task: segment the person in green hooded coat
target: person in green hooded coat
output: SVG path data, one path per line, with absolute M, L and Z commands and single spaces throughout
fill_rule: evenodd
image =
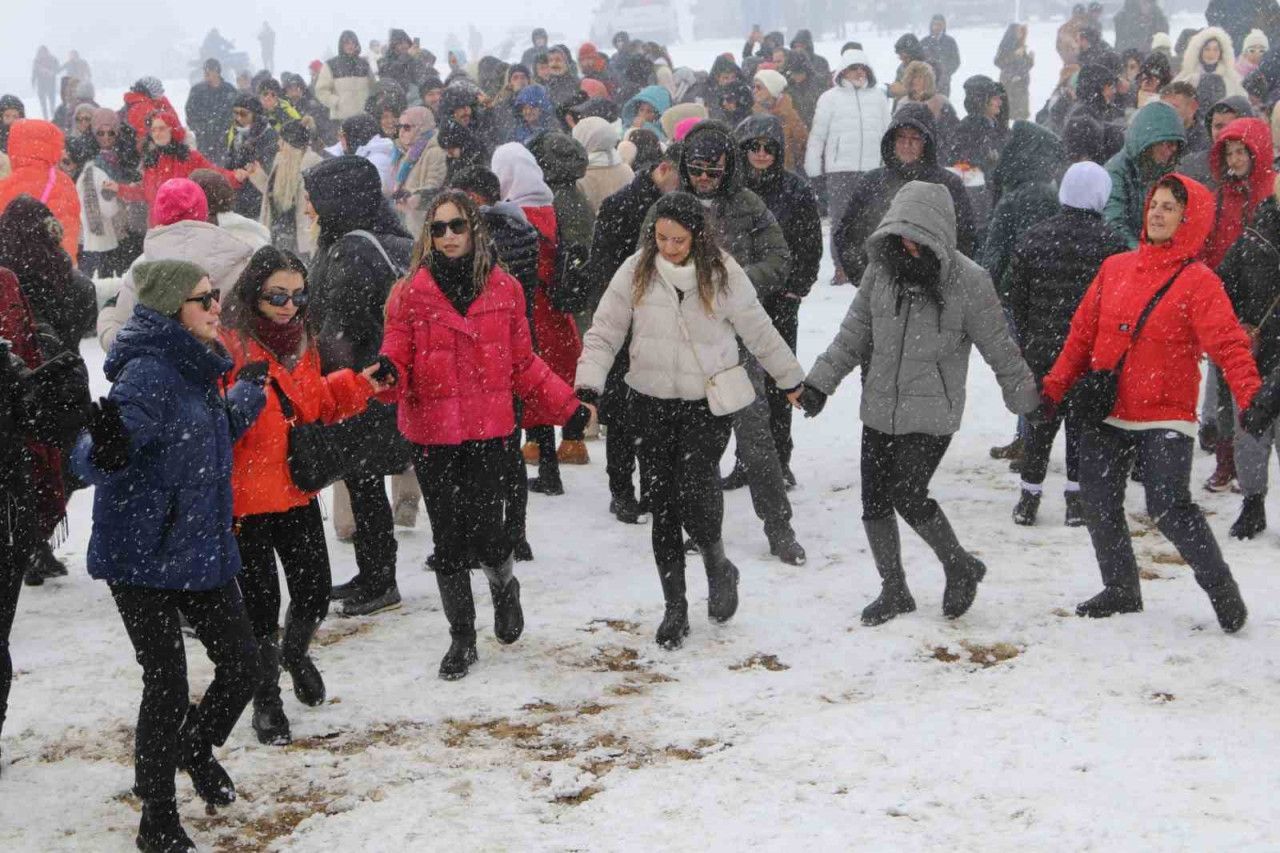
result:
M 1138 111 L 1126 133 L 1124 148 L 1104 165 L 1113 182 L 1111 194 L 1104 210 L 1104 218 L 1124 237 L 1131 249 L 1137 247 L 1143 220 L 1143 207 L 1149 191 L 1164 176 L 1175 171 L 1186 137 L 1181 118 L 1171 105 L 1157 100 Z

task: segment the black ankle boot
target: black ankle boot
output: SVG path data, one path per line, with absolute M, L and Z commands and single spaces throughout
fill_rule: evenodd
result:
M 1230 528 L 1230 536 L 1241 540 L 1251 539 L 1265 531 L 1267 526 L 1265 507 L 1265 495 L 1251 495 L 1244 498 L 1240 515 Z
M 877 570 L 882 580 L 881 594 L 861 612 L 861 621 L 864 626 L 876 626 L 891 620 L 898 615 L 915 611 L 916 605 L 906 585 L 900 554 L 901 549 L 897 521 L 893 516 L 888 518 L 864 520 L 864 527 Z
M 520 597 L 520 587 L 518 579 L 513 576 L 513 558 L 509 556 L 503 564 L 495 568 L 485 566 L 484 571 L 488 580 L 494 609 L 494 633 L 500 643 L 509 644 L 516 642 L 523 632 L 524 620 Z
M 722 540 L 718 540 L 701 551 L 708 580 L 708 616 L 712 621 L 721 623 L 726 622 L 734 616 L 739 604 L 738 589 L 739 573 L 737 568 L 726 556 Z
M 961 546 L 944 512 L 939 507 L 931 518 L 913 528 L 936 554 L 943 566 L 946 579 L 942 610 L 945 617 L 954 619 L 966 613 L 974 601 L 978 585 L 985 575 L 986 566 Z
M 1142 612 L 1143 607 L 1140 589 L 1115 586 L 1106 586 L 1099 594 L 1077 605 L 1076 612 L 1078 616 L 1092 618 L 1104 618 L 1119 614 Z
M 143 802 L 138 833 L 135 840 L 137 848 L 144 853 L 184 853 L 197 849 L 181 825 L 175 799 L 149 800 Z
M 658 568 L 665 604 L 663 620 L 657 631 L 656 642 L 662 649 L 673 650 L 679 648 L 690 631 L 686 593 L 685 569 L 684 565 L 673 565 Z
M 1066 509 L 1064 522 L 1066 527 L 1085 527 L 1086 521 L 1082 496 L 1079 490 L 1064 492 Z
M 213 755 L 212 746 L 200 729 L 198 705 L 191 705 L 186 718 L 179 732 L 179 769 L 187 772 L 198 795 L 208 804 L 214 806 L 227 806 L 236 800 L 235 784 Z
M 261 744 L 283 746 L 292 742 L 289 722 L 284 712 L 279 685 L 280 663 L 280 649 L 276 635 L 259 638 L 260 681 L 253 697 L 252 726 Z
M 1035 526 L 1041 497 L 1040 493 L 1023 489 L 1018 502 L 1013 511 L 1013 520 L 1015 524 L 1022 526 Z
M 470 666 L 477 662 L 475 622 L 475 607 L 468 570 L 443 573 L 437 571 L 436 575 L 443 609 L 450 627 L 451 644 L 440 664 L 439 677 L 445 680 L 459 680 L 468 674 Z
M 284 636 L 281 648 L 281 663 L 292 679 L 294 695 L 302 704 L 312 707 L 321 705 L 326 699 L 326 687 L 322 676 L 309 654 L 309 648 L 320 623 L 299 621 L 294 618 L 291 604 L 286 613 Z
M 1234 579 L 1230 578 L 1212 588 L 1206 590 L 1222 630 L 1230 635 L 1241 629 L 1247 620 L 1247 608 L 1240 594 L 1238 586 Z

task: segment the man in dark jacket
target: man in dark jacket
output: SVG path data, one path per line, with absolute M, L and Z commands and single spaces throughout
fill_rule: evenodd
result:
M 589 267 L 592 277 L 590 301 L 594 307 L 622 263 L 636 251 L 649 209 L 663 194 L 680 189 L 679 158 L 682 145 L 676 142 L 664 153 L 654 148 L 650 159 L 638 160 L 633 164 L 635 176 L 630 184 L 604 199 L 598 212 L 593 233 Z M 611 497 L 610 510 L 623 523 L 643 523 L 648 520 L 647 491 L 642 471 L 640 501 L 636 500 L 632 477 L 636 469 L 636 433 L 628 415 L 630 391 L 623 380 L 630 367 L 628 346 L 619 350 L 599 402 L 599 421 L 609 429 L 606 444 L 606 466 Z
M 820 213 L 814 191 L 805 180 L 783 168 L 784 135 L 780 120 L 770 115 L 757 115 L 743 121 L 735 130 L 735 139 L 746 165 L 746 183 L 764 202 L 781 226 L 793 258 L 785 289 L 762 303 L 777 329 L 793 352 L 797 346 L 799 306 L 816 280 L 823 252 Z M 765 384 L 770 411 L 770 426 L 785 479 L 789 487 L 796 485 L 790 466 L 793 444 L 791 436 L 791 405 L 785 393 L 767 376 Z
M 548 33 L 544 28 L 538 27 L 533 30 L 531 36 L 531 46 L 523 52 L 520 64 L 532 69 L 538 55 L 546 52 L 548 44 Z
M 1274 197 L 1266 200 L 1259 206 L 1252 224 L 1230 248 L 1217 269 L 1239 319 L 1255 342 L 1255 356 L 1259 373 L 1267 377 L 1280 368 L 1280 272 L 1280 205 Z M 1265 500 L 1268 483 L 1267 469 L 1277 437 L 1276 424 L 1259 434 L 1236 429 L 1234 445 L 1234 456 L 1237 475 L 1244 497 L 1241 514 L 1230 530 L 1232 536 L 1241 539 L 1253 538 L 1266 529 Z
M 403 29 L 390 29 L 386 53 L 378 62 L 378 75 L 380 80 L 390 80 L 396 82 L 405 93 L 416 104 L 421 85 L 430 77 L 428 63 L 418 54 L 413 41 Z
M 790 46 L 792 53 L 802 53 L 810 64 L 813 76 L 817 78 L 820 92 L 832 86 L 832 71 L 827 60 L 816 53 L 814 41 L 811 30 L 805 29 L 798 29 L 791 41 Z
M 1039 382 L 1049 372 L 1063 347 L 1078 304 L 1106 258 L 1127 250 L 1126 241 L 1102 219 L 1102 210 L 1110 193 L 1111 178 L 1101 166 L 1088 160 L 1069 167 L 1059 190 L 1060 212 L 1031 227 L 1018 238 L 1008 265 L 1006 305 L 1018 330 L 1024 358 Z M 1013 516 L 1017 524 L 1034 526 L 1050 453 L 1063 419 L 1060 414 L 1052 420 L 1029 425 L 1021 470 L 1022 494 Z M 1078 482 L 1079 428 L 1075 420 L 1067 420 L 1066 525 L 1079 527 L 1084 521 Z
M 951 194 L 955 208 L 958 250 L 970 258 L 976 253 L 977 235 L 970 201 L 960 178 L 939 165 L 931 113 L 925 104 L 907 103 L 899 109 L 881 141 L 881 150 L 884 166 L 860 175 L 851 193 L 850 202 L 843 220 L 838 224 L 834 240 L 837 252 L 850 281 L 859 282 L 867 263 L 864 243 L 876 228 L 898 190 L 913 180 L 942 184 Z
M 707 209 L 720 246 L 741 265 L 754 286 L 761 304 L 768 304 L 788 289 L 792 255 L 780 224 L 758 195 L 745 186 L 742 164 L 730 130 L 719 122 L 705 121 L 695 126 L 683 141 L 680 168 L 682 188 L 699 198 Z M 770 427 L 770 414 L 765 391 L 763 367 L 744 350 L 743 361 L 756 388 L 756 401 L 733 415 L 736 443 L 740 450 L 741 470 L 752 497 L 753 509 L 763 522 L 772 553 L 788 564 L 802 565 L 806 556 L 791 527 L 792 508 L 786 494 L 786 481 Z M 729 486 L 744 484 L 730 481 Z
M 308 311 L 315 328 L 323 372 L 344 368 L 360 369 L 377 360 L 383 335 L 384 307 L 391 287 L 407 270 L 413 241 L 382 194 L 378 169 L 366 158 L 348 155 L 327 160 L 304 173 L 304 183 L 321 228 L 309 280 L 312 298 Z M 342 615 L 368 615 L 399 606 L 400 596 L 396 582 L 396 549 L 392 513 L 383 477 L 403 471 L 409 464 L 408 448 L 395 427 L 394 408 L 373 402 L 367 412 L 346 423 L 367 439 L 361 443 L 371 451 L 357 472 L 345 478 L 356 528 L 354 541 L 358 574 L 349 582 L 333 587 L 331 598 L 344 601 Z
M 998 295 L 1003 298 L 1007 289 L 1003 280 L 1010 254 L 1021 233 L 1038 222 L 1055 214 L 1059 209 L 1058 193 L 1055 188 L 1055 178 L 1065 167 L 1063 143 L 1050 131 L 1029 121 L 1017 121 L 1014 126 L 1003 154 L 991 177 L 991 186 L 995 200 L 991 223 L 979 261 L 991 276 Z
M 957 43 L 946 31 L 947 23 L 944 15 L 935 13 L 930 22 L 930 34 L 919 42 L 927 60 L 935 68 L 937 91 L 945 96 L 950 97 L 951 91 L 951 79 L 962 63 Z
M 204 64 L 204 80 L 191 88 L 185 107 L 186 125 L 195 133 L 197 149 L 213 163 L 221 163 L 226 150 L 224 135 L 232 119 L 232 108 L 238 93 L 233 85 L 222 78 L 220 62 L 216 59 L 207 59 Z
M 1085 115 L 1098 123 L 1102 130 L 1101 151 L 1104 155 L 1103 162 L 1118 153 L 1124 147 L 1125 113 L 1115 103 L 1117 87 L 1117 77 L 1111 69 L 1101 65 L 1089 65 L 1082 68 L 1078 74 L 1076 88 L 1076 102 L 1068 114 L 1067 121 L 1078 115 Z
M 1141 51 L 1144 56 L 1152 49 L 1152 37 L 1157 33 L 1169 33 L 1169 26 L 1167 18 L 1155 0 L 1125 0 L 1123 7 L 1114 17 L 1115 31 L 1115 49 L 1122 52 L 1129 49 Z
M 226 139 L 226 153 L 223 159 L 225 167 L 232 170 L 245 169 L 255 163 L 265 172 L 269 173 L 279 147 L 278 133 L 268 123 L 259 98 L 243 92 L 235 98 L 232 111 L 232 124 Z M 233 210 L 237 213 L 256 220 L 261 212 L 262 194 L 251 181 L 245 180 L 237 191 Z

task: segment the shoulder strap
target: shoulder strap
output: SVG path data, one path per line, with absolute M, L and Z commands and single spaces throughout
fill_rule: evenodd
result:
M 291 401 L 279 383 L 275 378 L 271 378 L 270 383 L 276 391 L 280 404 L 282 412 L 287 422 L 291 424 L 296 420 L 296 411 Z
M 383 259 L 393 271 L 396 276 L 401 277 L 406 271 L 392 260 L 384 247 L 374 234 L 365 230 L 354 230 L 349 232 L 344 236 L 357 236 L 365 239 L 374 245 Z
M 1172 287 L 1182 272 L 1194 262 L 1195 258 L 1189 258 L 1179 267 L 1165 284 L 1153 295 L 1144 308 L 1135 325 L 1128 344 L 1113 370 L 1116 374 L 1120 372 L 1127 358 L 1128 353 L 1137 340 L 1148 319 L 1158 304 Z

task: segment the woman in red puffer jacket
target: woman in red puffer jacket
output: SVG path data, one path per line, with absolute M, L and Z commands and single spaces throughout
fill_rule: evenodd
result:
M 214 166 L 197 150 L 192 149 L 185 144 L 186 133 L 176 114 L 158 109 L 146 116 L 147 135 L 142 147 L 143 159 L 143 174 L 141 182 L 127 185 L 118 185 L 113 182 L 104 182 L 103 188 L 117 191 L 121 199 L 128 201 L 145 201 L 151 208 L 161 185 L 173 178 L 187 178 L 198 169 L 212 169 L 225 176 L 234 188 L 238 188 L 246 175 L 241 171 L 234 172 Z M 148 224 L 155 225 L 154 210 Z
M 232 479 L 234 528 L 243 566 L 239 581 L 260 653 L 262 676 L 254 696 L 253 728 L 263 744 L 287 744 L 290 740 L 289 723 L 283 712 L 278 682 L 281 665 L 290 673 L 298 700 L 312 707 L 325 701 L 325 685 L 308 652 L 310 642 L 328 610 L 331 574 L 321 515 L 315 495 L 299 488 L 291 478 L 288 461 L 290 421 L 332 423 L 363 412 L 373 394 L 390 386 L 375 378 L 376 364 L 358 374 L 349 368 L 322 375 L 319 354 L 306 328 L 307 285 L 305 265 L 293 254 L 267 245 L 256 252 L 235 285 L 221 338 L 235 363 L 227 381 L 254 370 L 267 373 L 266 403 L 258 419 L 234 445 Z M 280 592 L 275 555 L 279 555 L 291 598 L 282 641 L 279 635 Z
M 1236 584 L 1201 511 L 1191 500 L 1188 483 L 1197 429 L 1196 408 L 1200 378 L 1198 359 L 1203 351 L 1218 365 L 1241 410 L 1247 407 L 1261 385 L 1247 336 L 1238 322 L 1220 279 L 1199 258 L 1214 221 L 1214 197 L 1205 187 L 1184 176 L 1172 174 L 1158 181 L 1148 197 L 1140 248 L 1106 259 L 1074 316 L 1066 345 L 1043 384 L 1043 394 L 1055 406 L 1088 370 L 1112 370 L 1124 355 L 1115 407 L 1103 423 L 1086 426 L 1081 439 L 1080 476 L 1087 523 L 1105 586 L 1101 593 L 1076 607 L 1079 616 L 1101 617 L 1142 610 L 1138 571 L 1124 509 L 1124 489 L 1134 461 L 1141 463 L 1148 510 L 1161 532 L 1174 544 L 1208 594 L 1223 630 L 1233 633 L 1243 625 L 1248 614 Z M 1168 284 L 1168 290 L 1153 309 L 1136 342 L 1132 333 L 1147 304 Z
M 384 398 L 397 400 L 399 430 L 413 444 L 414 464 L 430 519 L 435 548 L 435 571 L 453 643 L 439 666 L 442 679 L 463 678 L 476 660 L 475 610 L 468 571 L 477 559 L 488 577 L 495 610 L 494 631 L 501 643 L 515 642 L 524 627 L 517 580 L 512 575 L 512 545 L 503 529 L 503 471 L 508 468 L 504 441 L 515 428 L 513 395 L 523 400 L 526 415 L 552 424 L 584 426 L 592 411 L 533 351 L 521 284 L 495 264 L 491 242 L 477 208 L 465 193 L 453 189 L 437 195 L 426 212 L 427 229 L 416 246 L 409 278 L 397 284 L 388 301 L 382 351 L 394 364 L 400 380 Z

